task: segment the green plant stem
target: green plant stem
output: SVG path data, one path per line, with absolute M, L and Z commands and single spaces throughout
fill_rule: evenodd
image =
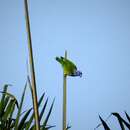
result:
M 34 112 L 35 120 L 36 130 L 40 130 L 40 122 L 39 118 L 38 103 L 37 95 L 36 86 L 35 71 L 34 66 L 33 55 L 32 44 L 31 35 L 30 26 L 29 17 L 28 4 L 27 0 L 24 0 L 25 8 L 26 25 L 28 38 L 28 43 L 29 57 L 30 68 L 31 76 L 32 90 L 33 99 L 31 100 L 33 100 L 33 104 Z
M 63 130 L 66 130 L 66 122 L 67 116 L 66 118 L 67 113 L 66 115 L 67 111 L 67 74 L 66 76 L 63 72 L 63 125 L 62 123 L 63 127 Z M 65 58 L 67 58 L 67 51 L 65 51 Z

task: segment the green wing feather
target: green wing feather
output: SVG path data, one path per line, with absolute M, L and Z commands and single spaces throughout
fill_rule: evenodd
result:
M 56 59 L 62 66 L 64 70 L 64 74 L 69 75 L 73 74 L 73 72 L 74 74 L 77 69 L 76 65 L 71 61 L 63 57 L 58 58 L 60 57 L 56 57 Z

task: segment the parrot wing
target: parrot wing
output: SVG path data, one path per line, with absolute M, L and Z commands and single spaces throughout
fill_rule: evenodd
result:
M 71 61 L 63 57 L 60 57 L 63 61 L 65 65 L 73 69 L 77 70 L 77 68 L 75 64 Z
M 63 57 L 60 58 L 63 60 L 64 64 L 63 66 L 64 70 L 64 74 L 69 75 L 70 75 L 74 74 L 77 69 L 76 65 L 71 61 Z
M 56 59 L 62 66 L 64 73 L 64 75 L 75 76 L 80 76 L 81 77 L 82 76 L 82 72 L 78 71 L 77 72 L 77 68 L 75 64 L 71 61 L 61 56 L 62 57 L 56 57 Z
M 74 74 L 77 69 L 76 65 L 71 61 L 63 57 L 58 58 L 60 57 L 56 57 L 56 60 L 62 65 L 64 72 L 64 74 L 69 75 L 70 75 Z

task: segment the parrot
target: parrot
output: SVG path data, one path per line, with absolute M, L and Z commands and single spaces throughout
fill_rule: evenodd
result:
M 61 56 L 62 57 L 56 57 L 56 61 L 58 61 L 61 65 L 63 69 L 64 73 L 64 75 L 69 76 L 78 76 L 82 77 L 82 72 L 78 70 L 77 69 L 76 65 L 71 61 Z

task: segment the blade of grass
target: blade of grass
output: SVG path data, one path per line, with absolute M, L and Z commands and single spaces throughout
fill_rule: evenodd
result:
M 12 111 L 12 107 L 13 109 L 15 105 L 15 99 L 14 99 L 10 100 L 10 101 L 5 111 L 3 116 L 3 120 L 6 121 L 9 119 L 9 115 L 10 115 Z
M 94 129 L 94 130 L 101 126 L 103 124 L 101 123 L 97 125 Z M 112 115 L 111 113 L 105 120 L 106 123 L 108 120 Z
M 121 114 L 114 112 L 116 113 L 112 113 L 112 115 L 113 115 L 117 118 L 119 123 L 122 130 L 125 130 L 125 128 L 123 124 L 124 123 L 127 127 L 128 128 L 130 129 L 130 124 L 127 123 L 120 115 Z
M 110 129 L 107 124 L 101 117 L 99 114 L 99 117 L 105 130 L 110 130 Z
M 40 126 L 41 128 L 41 130 L 48 130 L 46 129 L 47 123 L 51 114 L 54 103 L 55 99 L 54 99 L 52 103 L 48 113 L 42 126 Z M 30 130 L 35 130 L 35 126 L 32 126 Z
M 48 97 L 44 105 L 42 111 L 41 109 L 40 118 L 40 122 L 42 118 L 46 108 L 48 101 Z
M 54 103 L 55 99 L 54 99 L 49 110 L 49 111 L 43 124 L 43 129 L 42 130 L 47 126 L 47 123 L 51 114 Z
M 19 130 L 23 129 L 25 122 L 30 113 L 32 109 L 29 109 L 25 114 L 21 120 L 19 124 L 18 129 Z
M 51 128 L 56 127 L 55 125 L 53 126 L 46 126 L 45 130 L 47 130 Z
M 5 104 L 4 103 L 6 94 L 5 94 L 7 91 L 8 85 L 4 85 L 3 92 L 2 90 L 3 94 L 2 92 L 2 97 L 0 101 L 0 116 L 1 118 L 4 111 L 5 107 Z
M 4 93 L 3 94 L 8 96 L 16 101 L 15 103 L 16 105 L 18 109 L 19 107 L 18 102 L 15 96 L 10 93 L 6 92 L 0 91 L 0 93 Z M 4 97 L 4 99 L 5 99 L 5 98 Z
M 32 123 L 34 116 L 34 112 L 33 112 L 26 126 L 25 130 L 28 130 L 30 127 Z M 39 107 L 41 103 L 44 98 L 45 94 L 46 93 L 43 93 L 39 100 L 38 105 Z
M 10 101 L 10 97 L 8 96 L 6 96 L 3 103 L 0 102 L 2 106 L 1 105 L 0 108 L 1 106 L 1 111 L 0 118 L 2 118 L 4 114 L 4 112 L 7 106 Z M 3 104 L 4 105 L 2 105 L 2 104 Z M 3 112 L 2 113 L 2 111 L 3 111 Z
M 130 123 L 130 118 L 128 114 L 127 113 L 126 111 L 125 113 L 127 118 Z
M 20 116 L 22 109 L 24 99 L 25 95 L 26 88 L 27 86 L 27 82 L 26 82 L 22 95 L 19 108 L 17 114 L 17 116 L 15 122 L 15 127 L 14 125 L 15 129 L 13 130 L 18 130 L 18 125 L 20 117 Z
M 13 115 L 15 108 L 15 104 L 13 107 L 12 105 L 12 110 L 10 112 L 9 125 L 9 130 L 13 130 L 11 129 L 15 126 L 12 124 L 14 124 L 13 120 L 14 121 L 12 117 L 13 117 Z M 13 127 L 12 128 L 12 126 L 13 126 Z
M 7 105 L 10 100 L 10 97 L 8 96 L 6 96 L 4 100 L 3 108 L 4 107 L 5 109 Z

